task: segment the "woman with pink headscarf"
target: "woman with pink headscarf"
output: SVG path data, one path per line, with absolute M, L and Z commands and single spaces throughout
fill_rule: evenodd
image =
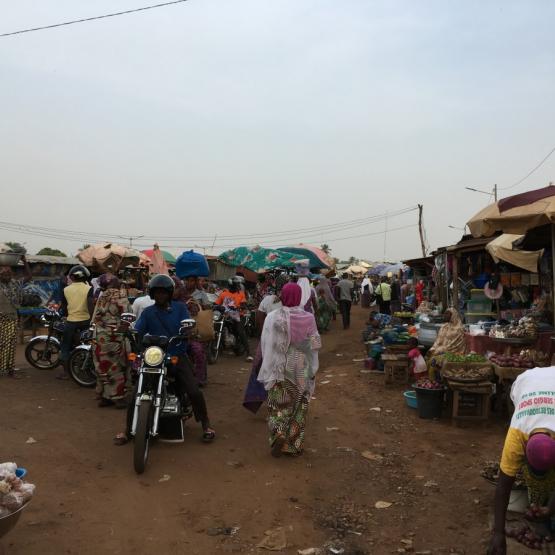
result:
M 300 307 L 302 295 L 301 287 L 294 282 L 282 287 L 281 298 L 283 307 L 268 314 L 262 331 L 261 346 L 263 359 L 258 378 L 268 392 L 270 443 L 273 456 L 278 457 L 284 453 L 292 455 L 300 455 L 303 450 L 306 418 L 309 404 L 314 388 L 314 378 L 318 368 L 318 351 L 322 345 L 314 316 Z

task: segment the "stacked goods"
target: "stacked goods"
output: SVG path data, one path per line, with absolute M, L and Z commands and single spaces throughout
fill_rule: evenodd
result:
M 535 367 L 545 367 L 550 366 L 549 355 L 541 351 L 532 349 L 526 349 L 521 351 L 520 355 L 534 362 Z
M 490 361 L 493 363 L 501 367 L 510 368 L 521 368 L 530 369 L 536 366 L 534 362 L 525 356 L 514 354 L 516 355 L 496 355 L 491 356 Z
M 463 382 L 473 382 L 487 380 L 491 379 L 492 375 L 492 368 L 487 358 L 482 355 L 473 353 L 467 354 L 446 353 L 444 357 L 444 362 L 441 373 L 442 377 L 448 380 Z
M 482 363 L 487 362 L 487 358 L 482 355 L 473 353 L 468 354 L 446 353 L 444 356 L 444 362 L 465 363 Z
M 0 518 L 4 518 L 17 511 L 26 503 L 31 499 L 35 491 L 35 485 L 23 481 L 16 476 L 17 464 L 9 462 L 0 464 Z

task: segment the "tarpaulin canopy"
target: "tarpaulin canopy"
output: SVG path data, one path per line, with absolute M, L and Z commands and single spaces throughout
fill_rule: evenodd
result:
M 335 260 L 320 248 L 308 245 L 301 244 L 289 247 L 289 246 L 277 249 L 283 252 L 291 253 L 301 255 L 299 258 L 308 259 L 310 268 L 315 269 L 333 268 L 335 265 Z
M 138 264 L 140 260 L 140 252 L 114 243 L 100 243 L 89 247 L 78 252 L 76 256 L 84 266 L 91 267 L 98 271 L 103 272 L 109 271 L 115 272 L 122 267 L 132 264 Z
M 160 249 L 160 253 L 162 254 L 164 260 L 169 264 L 175 264 L 176 260 L 176 258 L 170 252 L 163 250 Z M 147 256 L 152 259 L 153 258 L 155 249 L 149 249 L 141 251 L 143 253 Z
M 363 266 L 357 265 L 350 265 L 345 271 L 345 272 L 353 274 L 357 274 L 362 275 L 367 273 L 367 269 Z
M 254 247 L 240 247 L 226 251 L 218 257 L 221 261 L 232 266 L 242 266 L 251 270 L 259 273 L 282 267 L 293 267 L 297 261 L 307 257 L 304 256 L 275 249 L 270 249 L 259 246 Z
M 508 197 L 488 206 L 476 214 L 467 224 L 474 237 L 492 236 L 499 231 L 511 234 L 524 234 L 529 230 L 547 224 L 555 223 L 555 186 L 551 186 Z
M 517 250 L 513 248 L 513 244 L 521 239 L 525 236 L 513 234 L 504 234 L 489 242 L 486 248 L 496 263 L 502 260 L 508 262 L 513 265 L 524 269 L 536 274 L 538 270 L 538 264 L 543 254 L 543 250 L 531 251 Z
M 388 264 L 382 264 L 377 264 L 368 270 L 368 275 L 375 276 L 379 276 L 383 270 L 389 266 Z

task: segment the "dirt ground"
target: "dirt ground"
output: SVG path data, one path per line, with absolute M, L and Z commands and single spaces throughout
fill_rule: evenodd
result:
M 210 383 L 205 392 L 211 417 L 219 437 L 213 445 L 201 444 L 199 427 L 188 422 L 185 444 L 156 444 L 151 451 L 147 473 L 138 477 L 132 469 L 132 446 L 114 447 L 111 438 L 123 427 L 124 414 L 112 408 L 97 409 L 93 391 L 53 379 L 55 372 L 29 369 L 20 357 L 22 380 L 0 378 L 0 461 L 16 461 L 29 471 L 28 480 L 37 484 L 37 494 L 14 530 L 0 541 L 0 551 L 10 555 L 158 553 L 162 554 L 265 553 L 257 547 L 268 531 L 281 527 L 288 546 L 279 552 L 290 554 L 312 547 L 330 546 L 350 554 L 382 554 L 403 552 L 476 554 L 486 552 L 494 488 L 479 475 L 482 461 L 499 457 L 504 435 L 504 422 L 492 418 L 486 425 L 456 427 L 446 418 L 439 421 L 420 420 L 414 411 L 404 406 L 402 384 L 385 388 L 382 376 L 366 373 L 359 361 L 364 355 L 360 335 L 366 313 L 354 306 L 352 330 L 344 332 L 337 322 L 324 339 L 318 383 L 310 410 L 305 454 L 298 458 L 272 459 L 268 450 L 264 407 L 256 417 L 241 406 L 250 365 L 228 355 L 208 370 Z M 388 508 L 374 508 L 377 501 L 392 503 Z M 25 443 L 31 436 L 37 443 Z M 361 456 L 370 451 L 371 459 Z

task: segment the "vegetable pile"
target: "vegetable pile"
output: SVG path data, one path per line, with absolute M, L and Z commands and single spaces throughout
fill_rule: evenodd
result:
M 431 379 L 426 379 L 428 378 L 417 381 L 414 387 L 419 388 L 433 390 L 437 390 L 444 389 L 444 385 L 439 382 L 430 380 Z
M 543 542 L 550 542 L 551 538 L 543 538 L 533 531 L 527 524 L 520 527 L 506 530 L 506 536 L 516 540 L 520 543 L 531 549 L 537 550 L 541 550 Z
M 446 353 L 444 357 L 445 362 L 468 363 L 478 363 L 487 362 L 487 359 L 482 355 L 473 353 L 465 355 L 465 354 L 450 353 Z
M 493 355 L 489 360 L 494 363 L 501 367 L 520 368 L 525 368 L 530 369 L 535 367 L 534 362 L 527 357 L 520 355 L 513 355 L 508 356 L 504 355 Z
M 5 517 L 18 510 L 27 502 L 31 499 L 35 492 L 35 485 L 23 481 L 16 476 L 17 463 L 8 462 L 0 464 L 0 518 Z

